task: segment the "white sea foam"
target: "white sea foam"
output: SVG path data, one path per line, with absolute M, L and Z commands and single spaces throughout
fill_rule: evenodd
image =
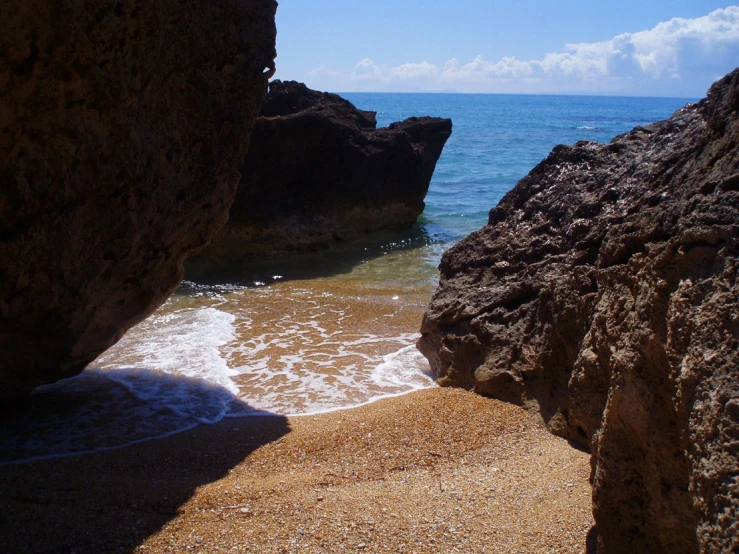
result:
M 204 379 L 194 379 L 160 371 L 137 368 L 118 368 L 106 370 L 96 369 L 87 370 L 76 377 L 38 388 L 30 397 L 30 408 L 15 414 L 0 427 L 0 465 L 16 462 L 79 454 L 121 447 L 154 438 L 162 437 L 190 429 L 198 425 L 217 422 L 229 413 L 237 411 L 247 414 L 250 410 L 239 403 L 229 391 Z
M 418 351 L 413 343 L 383 357 L 383 362 L 376 367 L 372 373 L 373 380 L 380 386 L 391 386 L 416 390 L 435 386 L 435 383 L 429 373 L 428 363 L 424 356 Z
M 185 378 L 177 374 L 146 370 L 138 368 L 123 368 L 116 371 L 107 371 L 99 369 L 93 369 L 101 378 L 106 379 L 124 388 L 134 397 L 150 407 L 154 411 L 164 413 L 168 412 L 175 416 L 203 424 L 210 424 L 220 421 L 227 413 L 233 400 L 233 394 L 228 390 L 206 379 Z
M 234 324 L 235 316 L 213 307 L 188 308 L 171 311 L 158 312 L 133 329 L 118 343 L 91 365 L 103 369 L 135 367 L 159 370 L 165 373 L 199 379 L 218 385 L 235 394 L 239 391 L 231 379 L 235 375 L 221 354 L 220 348 L 233 341 L 235 337 Z
M 0 464 L 109 449 L 189 429 L 197 425 L 215 423 L 226 417 L 256 416 L 267 413 L 293 416 L 326 412 L 365 404 L 382 398 L 432 386 L 424 358 L 414 349 L 417 333 L 400 332 L 393 318 L 399 299 L 369 300 L 354 296 L 348 298 L 309 289 L 287 288 L 287 293 L 263 288 L 243 290 L 232 289 L 222 296 L 198 293 L 189 297 L 174 297 L 151 317 L 132 330 L 80 376 L 40 389 L 36 396 L 43 406 L 74 396 L 75 411 L 61 414 L 53 411 L 32 414 L 32 419 L 0 430 Z M 28 440 L 27 426 L 34 428 L 34 439 Z
M 242 376 L 236 380 L 241 384 L 242 391 L 240 397 L 247 405 L 285 415 L 313 414 L 366 403 L 374 399 L 434 386 L 434 381 L 427 375 L 428 363 L 414 347 L 418 334 L 410 333 L 393 336 L 368 335 L 364 336 L 336 337 L 316 342 L 295 332 L 289 344 L 284 345 L 292 353 L 275 356 L 263 356 L 269 345 L 275 346 L 275 340 L 266 334 L 253 338 L 249 346 L 235 346 L 232 356 L 250 360 L 248 364 L 233 367 Z

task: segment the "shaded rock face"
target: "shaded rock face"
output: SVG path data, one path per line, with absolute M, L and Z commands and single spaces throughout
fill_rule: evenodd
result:
M 272 0 L 164 0 L 152 3 L 127 0 L 11 0 L 0 7 L 0 312 L 0 397 L 16 394 L 76 373 L 168 298 L 181 279 L 183 258 L 203 245 L 225 222 L 248 143 L 248 138 L 274 67 L 276 3 Z
M 599 552 L 726 552 L 739 550 L 739 284 L 737 280 L 739 224 L 739 71 L 714 84 L 705 100 L 677 111 L 669 120 L 637 128 L 605 145 L 584 142 L 557 147 L 490 212 L 488 225 L 449 250 L 442 259 L 440 285 L 424 317 L 419 345 L 442 384 L 471 387 L 483 394 L 518 403 L 537 404 L 550 430 L 591 450 L 594 513 L 599 533 Z
M 199 257 L 227 261 L 273 258 L 324 248 L 335 242 L 376 230 L 410 227 L 424 209 L 424 200 L 436 163 L 451 132 L 452 120 L 426 117 L 412 118 L 377 130 L 375 113 L 356 109 L 350 102 L 336 95 L 311 90 L 301 83 L 275 80 L 271 84 L 253 133 L 250 147 L 242 170 L 243 176 L 230 212 L 229 222 Z

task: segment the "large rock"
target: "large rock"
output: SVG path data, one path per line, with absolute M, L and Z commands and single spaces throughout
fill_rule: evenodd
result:
M 183 259 L 210 239 L 225 221 L 237 185 L 248 138 L 274 67 L 276 3 L 272 0 L 159 0 L 151 3 L 132 0 L 9 0 L 0 5 L 0 398 L 77 373 L 166 299 L 181 279 Z
M 637 128 L 605 145 L 586 142 L 557 147 L 490 212 L 488 225 L 447 252 L 441 261 L 441 283 L 426 313 L 419 345 L 442 384 L 471 387 L 485 395 L 538 406 L 550 430 L 592 450 L 593 510 L 599 531 L 599 552 L 739 552 L 739 265 L 737 242 L 739 230 L 739 71 L 714 84 L 705 100 L 677 111 L 669 120 Z
M 426 117 L 412 118 L 377 130 L 375 113 L 359 110 L 346 100 L 334 94 L 313 91 L 300 83 L 275 80 L 271 84 L 253 133 L 250 147 L 242 171 L 243 175 L 227 224 L 200 257 L 218 261 L 250 260 L 279 257 L 324 248 L 335 242 L 376 230 L 410 227 L 424 209 L 424 200 L 436 163 L 451 132 L 452 120 Z

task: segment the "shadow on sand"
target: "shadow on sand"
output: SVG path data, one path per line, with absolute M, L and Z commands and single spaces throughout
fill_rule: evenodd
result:
M 0 415 L 0 519 L 3 523 L 0 539 L 1 552 L 129 552 L 173 518 L 198 487 L 222 478 L 254 450 L 291 432 L 286 417 L 254 411 L 226 390 L 197 380 L 164 378 L 158 373 L 135 369 L 135 378 L 130 379 L 131 369 L 125 375 L 117 375 L 118 384 L 93 372 L 40 389 L 22 401 L 3 408 Z M 255 417 L 227 418 L 207 426 L 201 423 L 222 418 L 226 401 L 230 413 L 254 413 Z M 155 402 L 145 394 L 156 392 L 168 401 Z M 48 457 L 54 452 L 64 457 Z M 152 436 L 170 435 L 148 440 Z
M 412 250 L 432 244 L 441 244 L 440 238 L 430 235 L 425 225 L 418 222 L 406 230 L 377 232 L 349 241 L 336 243 L 327 250 L 293 256 L 278 260 L 251 261 L 247 263 L 231 262 L 215 262 L 206 260 L 188 261 L 185 267 L 185 280 L 202 285 L 217 285 L 225 283 L 246 286 L 258 284 L 271 284 L 278 275 L 280 280 L 294 280 L 327 277 L 351 272 L 355 267 L 365 262 L 393 252 Z

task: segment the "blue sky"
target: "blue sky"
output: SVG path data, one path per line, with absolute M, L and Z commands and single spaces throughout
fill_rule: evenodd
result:
M 623 0 L 619 1 L 529 0 L 502 2 L 493 0 L 279 0 L 276 78 L 300 80 L 316 89 L 334 91 L 445 91 L 507 93 L 573 93 L 694 97 L 702 97 L 712 82 L 739 65 L 739 6 L 711 0 Z

